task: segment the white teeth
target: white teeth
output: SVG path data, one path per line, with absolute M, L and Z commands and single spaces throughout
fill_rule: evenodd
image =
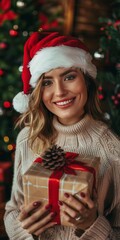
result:
M 68 104 L 68 103 L 72 102 L 73 99 L 72 99 L 70 100 L 69 100 L 61 102 L 57 102 L 56 104 L 61 106 L 64 105 Z

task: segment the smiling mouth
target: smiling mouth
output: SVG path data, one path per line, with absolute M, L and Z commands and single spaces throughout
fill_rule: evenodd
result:
M 59 106 L 63 106 L 67 105 L 72 102 L 73 102 L 74 98 L 64 101 L 54 103 Z

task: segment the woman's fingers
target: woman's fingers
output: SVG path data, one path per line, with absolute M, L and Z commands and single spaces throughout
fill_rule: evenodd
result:
M 88 200 L 88 197 L 86 196 L 83 197 L 79 196 L 79 199 L 74 196 L 70 194 L 65 193 L 64 196 L 65 194 L 66 199 L 65 203 L 69 206 L 75 210 L 80 212 L 84 212 L 86 209 L 87 205 L 86 204 Z
M 47 206 L 41 206 L 43 205 L 39 202 L 34 202 L 25 207 L 24 205 L 22 206 L 21 207 L 21 213 L 19 215 L 19 221 L 21 221 L 21 226 L 25 229 L 26 229 L 28 233 L 33 234 L 37 236 L 40 232 L 42 232 L 49 227 L 54 225 L 57 224 L 57 223 L 53 221 L 56 214 L 55 212 L 50 212 L 52 207 L 50 204 L 45 205 Z
M 18 217 L 18 220 L 21 221 L 25 219 L 26 219 L 26 218 L 30 213 L 32 211 L 39 207 L 40 207 L 41 203 L 40 201 L 36 201 L 36 202 L 31 203 L 27 206 L 25 207 L 23 204 L 20 208 L 21 211 Z
M 92 209 L 94 206 L 94 202 L 90 197 L 89 193 L 86 193 L 86 194 L 82 192 L 81 191 L 80 196 L 81 200 L 85 206 L 86 206 L 90 209 Z
M 70 194 L 66 193 L 64 195 L 66 198 L 66 203 L 70 206 L 79 211 L 84 210 L 82 209 L 87 208 L 91 209 L 94 208 L 96 199 L 94 202 L 90 197 L 90 195 L 87 191 L 87 193 L 81 192 L 80 191 L 79 196 L 77 194 L 78 199 L 74 196 Z
M 69 217 L 71 216 L 69 215 L 64 211 L 63 210 L 61 215 L 64 220 L 69 223 L 69 226 L 70 224 L 73 228 L 74 224 L 75 226 L 73 218 Z
M 61 213 L 64 219 L 72 225 L 70 226 L 81 224 L 81 225 L 84 229 L 90 225 L 94 220 L 95 222 L 96 212 L 96 204 L 95 206 L 96 196 L 94 202 L 90 197 L 89 193 L 83 193 L 83 192 L 79 194 L 79 198 L 77 195 L 76 197 L 71 195 L 72 194 L 65 193 L 66 202 L 59 201 L 60 209 Z M 18 218 L 23 228 L 27 229 L 28 232 L 37 236 L 43 232 L 48 228 L 53 226 L 57 224 L 54 220 L 55 214 L 54 212 L 50 212 L 52 208 L 49 204 L 45 206 L 42 206 L 42 203 L 39 201 L 31 203 L 27 206 L 22 205 L 20 209 L 21 211 Z
M 55 222 L 53 223 L 50 221 L 54 220 L 55 214 L 56 213 L 52 212 L 50 213 L 46 216 L 38 221 L 33 223 L 28 227 L 27 228 L 28 233 L 32 234 L 33 232 L 35 235 L 35 231 L 37 233 L 44 230 L 43 229 L 43 228 L 47 228 L 47 225 L 51 224 L 49 225 L 53 225 L 57 224 Z M 24 228 L 24 223 L 22 223 L 22 227 Z M 26 226 L 25 227 L 26 229 Z
M 29 226 L 30 226 L 35 223 L 39 221 L 39 219 L 42 223 L 42 219 L 45 219 L 46 215 L 48 215 L 50 210 L 46 210 L 45 206 L 44 206 L 40 208 L 35 212 L 33 213 L 27 218 L 22 221 L 22 226 L 23 228 L 27 228 L 28 230 Z
M 38 236 L 47 229 L 56 225 L 58 223 L 54 222 L 50 222 L 48 223 L 40 228 L 40 229 L 34 232 L 34 235 Z
M 60 201 L 59 203 L 62 216 L 67 222 L 71 223 L 71 225 L 77 225 L 78 223 L 82 224 L 86 222 L 86 225 L 83 226 L 87 226 L 96 219 L 96 214 L 97 210 L 95 202 L 96 200 L 94 201 L 91 199 L 89 193 L 85 193 L 81 192 L 79 196 L 76 196 L 76 197 L 67 193 L 65 193 L 66 201 L 64 202 Z
M 59 202 L 60 207 L 62 211 L 67 213 L 71 218 L 73 218 L 77 217 L 79 211 L 80 212 L 83 214 L 85 213 L 86 209 L 83 204 L 81 204 L 77 199 L 77 205 L 75 210 L 75 206 L 73 209 L 73 206 L 69 205 L 69 203 L 64 203 L 60 201 Z

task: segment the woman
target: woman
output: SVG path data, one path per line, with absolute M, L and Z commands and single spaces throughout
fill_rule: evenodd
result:
M 23 91 L 16 96 L 13 101 L 13 105 L 16 110 L 22 113 L 19 123 L 25 125 L 25 128 L 18 134 L 15 161 L 14 176 L 11 197 L 10 201 L 6 205 L 5 222 L 6 230 L 10 239 L 19 240 L 25 239 L 30 240 L 36 239 L 47 240 L 75 240 L 79 239 L 86 240 L 107 240 L 120 239 L 120 193 L 119 189 L 120 173 L 120 148 L 119 139 L 109 129 L 103 121 L 103 115 L 99 107 L 95 80 L 97 72 L 95 66 L 92 62 L 92 58 L 85 45 L 78 39 L 68 36 L 62 36 L 58 33 L 37 32 L 32 34 L 25 44 L 24 51 L 23 67 L 22 78 L 24 87 Z M 81 193 L 79 202 L 74 196 L 66 192 L 65 195 L 67 204 L 62 201 L 59 202 L 60 210 L 63 217 L 68 223 L 72 223 L 70 227 L 61 226 L 57 225 L 54 219 L 56 213 L 51 211 L 51 205 L 41 207 L 41 201 L 34 202 L 24 207 L 24 201 L 22 185 L 22 174 L 28 169 L 31 164 L 41 153 L 54 144 L 56 144 L 66 151 L 75 152 L 82 155 L 100 157 L 101 161 L 97 193 L 95 192 L 92 200 L 89 193 Z

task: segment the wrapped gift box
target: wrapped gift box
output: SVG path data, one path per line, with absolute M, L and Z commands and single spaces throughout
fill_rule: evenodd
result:
M 61 169 L 55 170 L 49 170 L 42 167 L 42 159 L 40 158 L 36 159 L 35 161 L 28 170 L 23 176 L 23 185 L 25 205 L 31 202 L 37 201 L 41 201 L 43 205 L 48 204 L 52 204 L 52 211 L 58 212 L 54 219 L 58 224 L 67 225 L 69 224 L 64 221 L 60 215 L 58 200 L 62 201 L 66 201 L 64 194 L 66 192 L 76 196 L 79 200 L 80 192 L 85 192 L 89 191 L 92 196 L 93 188 L 97 186 L 97 179 L 99 168 L 100 159 L 97 157 L 88 158 L 82 157 L 80 155 L 72 153 L 66 153 L 67 159 L 66 164 Z

